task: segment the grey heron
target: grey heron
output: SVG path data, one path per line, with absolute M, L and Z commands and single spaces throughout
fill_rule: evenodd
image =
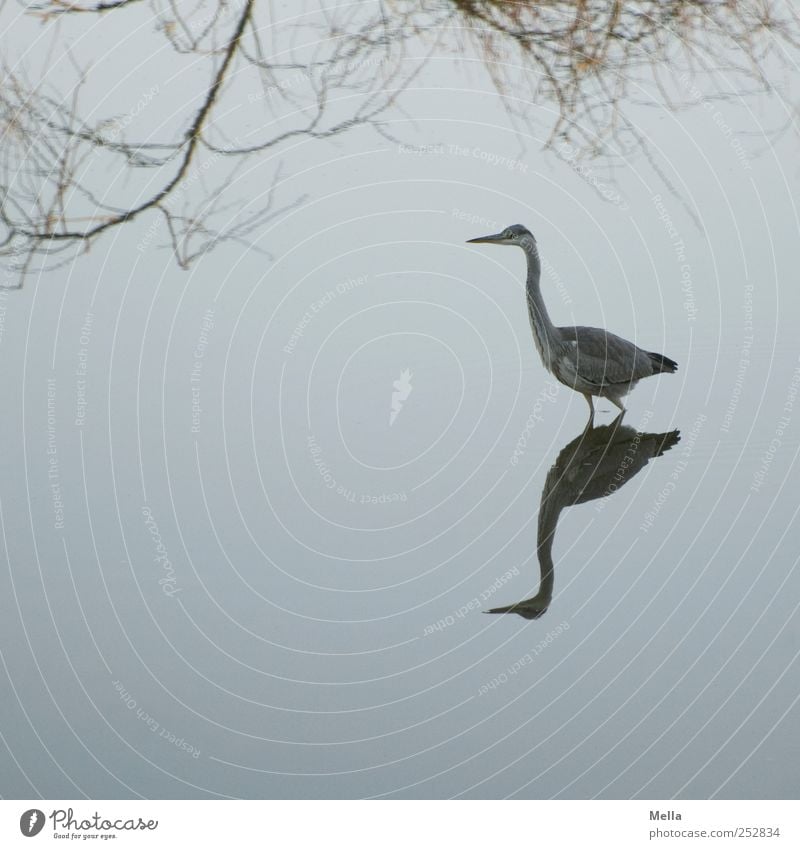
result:
M 590 408 L 590 423 L 594 416 L 593 396 L 606 397 L 621 410 L 626 411 L 621 399 L 632 390 L 641 379 L 661 373 L 675 373 L 678 364 L 662 354 L 650 352 L 603 329 L 582 326 L 556 327 L 549 317 L 540 289 L 541 267 L 536 239 L 525 226 L 517 224 L 508 227 L 500 233 L 468 240 L 470 244 L 480 243 L 518 246 L 524 251 L 527 261 L 527 277 L 526 286 L 529 317 L 535 344 L 545 367 L 563 384 L 583 394 Z
M 586 429 L 563 448 L 548 473 L 543 487 L 538 515 L 537 552 L 540 569 L 540 585 L 536 595 L 508 606 L 491 609 L 485 613 L 516 613 L 527 619 L 537 619 L 546 612 L 552 599 L 554 583 L 554 568 L 552 550 L 556 529 L 561 513 L 565 508 L 614 494 L 652 460 L 661 456 L 680 441 L 679 430 L 662 433 L 643 433 L 621 424 L 623 416 L 621 412 L 610 425 Z

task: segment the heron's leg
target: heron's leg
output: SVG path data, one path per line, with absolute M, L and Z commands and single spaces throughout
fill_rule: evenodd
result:
M 595 412 L 591 394 L 586 393 L 582 393 L 588 404 L 590 409 L 589 424 L 593 423 L 594 416 L 594 412 Z
M 613 404 L 619 408 L 623 413 L 626 412 L 626 409 L 619 400 L 609 395 L 610 396 L 606 396 L 611 400 Z

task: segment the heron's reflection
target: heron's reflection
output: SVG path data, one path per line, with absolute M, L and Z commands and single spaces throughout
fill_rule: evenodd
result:
M 537 619 L 545 613 L 552 599 L 554 579 L 552 547 L 557 524 L 562 510 L 567 507 L 613 494 L 641 470 L 650 460 L 658 457 L 678 443 L 680 436 L 678 430 L 659 434 L 638 432 L 632 427 L 622 425 L 623 412 L 611 424 L 598 427 L 589 427 L 562 449 L 546 478 L 542 493 L 538 518 L 537 549 L 541 575 L 539 590 L 536 595 L 506 607 L 493 608 L 486 613 L 516 613 L 527 619 Z

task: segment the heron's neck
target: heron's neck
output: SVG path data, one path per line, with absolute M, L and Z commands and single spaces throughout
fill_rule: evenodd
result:
M 541 270 L 541 265 L 536 245 L 525 248 L 527 263 L 527 273 L 526 288 L 529 316 L 535 344 L 546 366 L 555 354 L 557 339 L 556 329 L 550 319 L 541 292 L 540 284 Z

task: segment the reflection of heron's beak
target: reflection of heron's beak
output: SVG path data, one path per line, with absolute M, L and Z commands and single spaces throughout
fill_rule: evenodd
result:
M 537 598 L 535 597 L 508 606 L 491 609 L 483 612 L 490 614 L 495 614 L 516 613 L 527 619 L 539 619 L 547 610 L 549 605 L 549 601 L 538 601 L 538 603 L 530 603 L 537 602 Z
M 489 235 L 468 240 L 466 243 L 496 243 L 504 241 L 504 237 L 502 233 L 493 235 Z

